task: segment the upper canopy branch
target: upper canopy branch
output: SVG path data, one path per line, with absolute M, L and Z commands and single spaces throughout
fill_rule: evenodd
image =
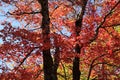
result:
M 8 14 L 13 15 L 19 15 L 17 16 L 28 14 L 38 14 L 42 12 L 40 11 L 34 11 L 30 12 L 26 12 L 14 13 L 7 12 Z
M 89 43 L 94 42 L 92 41 L 96 40 L 97 36 L 99 32 L 99 30 L 102 26 L 103 28 L 103 25 L 105 22 L 107 18 L 113 11 L 119 4 L 120 2 L 120 0 L 119 0 L 108 13 L 104 16 L 103 20 L 100 24 L 95 31 L 96 32 L 95 36 L 91 39 Z

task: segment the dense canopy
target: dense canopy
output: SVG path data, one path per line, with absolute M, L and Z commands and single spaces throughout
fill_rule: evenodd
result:
M 1 0 L 0 3 L 0 80 L 120 80 L 120 0 Z

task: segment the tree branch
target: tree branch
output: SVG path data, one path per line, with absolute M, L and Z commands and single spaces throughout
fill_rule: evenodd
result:
M 104 18 L 103 19 L 103 20 L 97 28 L 95 32 L 96 32 L 95 36 L 89 41 L 91 42 L 88 42 L 89 44 L 93 42 L 95 39 L 96 41 L 97 35 L 98 37 L 99 30 L 103 25 L 105 22 L 107 18 L 113 11 L 118 5 L 120 2 L 120 0 L 114 5 L 114 7 L 107 13 L 109 14 L 106 14 Z
M 114 24 L 106 26 L 102 26 L 101 28 L 110 27 L 116 26 L 120 26 L 120 23 L 116 24 Z
M 108 54 L 103 54 L 99 56 L 92 60 L 92 62 L 91 62 L 88 74 L 87 80 L 91 79 L 90 78 L 91 73 L 93 66 L 94 62 L 99 58 L 100 58 L 104 56 Z
M 39 47 L 35 47 L 31 50 L 30 51 L 26 56 L 25 56 L 16 69 L 20 69 L 19 68 L 25 61 L 31 54 L 36 48 L 40 48 Z
M 8 14 L 13 15 L 19 15 L 17 16 L 28 14 L 38 14 L 42 12 L 40 11 L 34 11 L 30 12 L 26 12 L 14 13 L 7 12 Z
M 93 59 L 90 65 L 88 76 L 87 80 L 89 80 L 91 74 L 91 71 L 92 71 L 93 67 L 95 67 L 97 64 L 101 64 L 101 63 L 96 63 L 95 65 L 94 62 L 99 58 L 103 57 L 109 54 L 103 54 L 95 58 L 95 59 Z M 113 50 L 113 53 L 117 52 L 117 51 L 120 51 L 120 48 L 118 49 Z M 111 65 L 112 66 L 111 64 L 108 64 L 108 63 L 103 63 L 108 65 Z M 117 67 L 116 65 L 113 65 Z M 118 67 L 120 67 L 119 65 Z M 93 64 L 94 64 L 94 65 Z
M 94 67 L 99 64 L 105 64 L 110 66 L 119 67 L 120 67 L 120 64 L 119 66 L 112 64 L 111 64 L 107 62 L 99 62 L 101 63 L 97 63 L 92 66 Z
M 103 28 L 109 35 L 114 36 L 111 32 L 109 32 L 105 27 Z

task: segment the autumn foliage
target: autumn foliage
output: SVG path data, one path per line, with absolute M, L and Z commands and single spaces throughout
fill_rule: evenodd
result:
M 3 28 L 0 28 L 0 80 L 58 80 L 120 80 L 120 22 L 120 0 L 17 0 L 19 1 L 13 0 L 0 0 L 0 7 L 2 7 L 5 9 L 0 9 L 0 16 L 3 16 L 7 18 L 6 20 L 1 20 L 0 23 Z M 8 6 L 13 6 L 7 11 L 4 10 L 10 7 Z M 12 20 L 19 22 L 15 24 Z M 75 72 L 76 69 L 79 72 Z M 14 26 L 19 25 L 21 26 Z

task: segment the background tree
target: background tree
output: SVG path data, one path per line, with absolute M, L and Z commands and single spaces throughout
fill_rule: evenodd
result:
M 26 80 L 30 79 L 32 80 L 36 79 L 40 80 L 44 79 L 45 80 L 57 80 L 57 76 L 59 80 L 88 80 L 93 79 L 104 80 L 108 79 L 119 80 L 120 78 L 120 70 L 119 72 L 120 67 L 119 63 L 120 57 L 120 35 L 119 31 L 120 19 L 119 11 L 120 5 L 120 0 L 101 0 L 103 1 L 97 0 L 57 0 L 53 1 L 49 0 L 17 0 L 19 1 L 11 0 L 1 0 L 0 3 L 1 8 L 0 11 L 0 15 L 2 20 L 0 22 L 1 26 L 0 31 L 0 62 L 1 67 L 0 72 L 1 72 L 0 79 L 13 79 Z

